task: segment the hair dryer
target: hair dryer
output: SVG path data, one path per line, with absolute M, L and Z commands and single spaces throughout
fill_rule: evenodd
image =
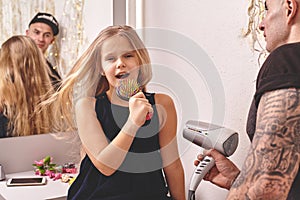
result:
M 224 155 L 228 156 L 232 155 L 235 151 L 238 145 L 238 133 L 230 129 L 217 125 L 199 121 L 191 120 L 187 121 L 183 130 L 183 137 L 188 140 L 197 145 L 205 149 L 215 149 Z M 199 164 L 196 168 L 192 176 L 189 189 L 188 198 L 190 200 L 195 200 L 195 191 L 203 178 L 209 170 L 213 167 L 215 163 L 213 158 L 207 155 Z

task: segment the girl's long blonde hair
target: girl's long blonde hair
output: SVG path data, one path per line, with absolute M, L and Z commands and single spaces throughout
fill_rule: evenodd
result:
M 116 25 L 118 26 L 110 26 L 101 31 L 85 52 L 81 55 L 63 81 L 58 91 L 42 105 L 53 104 L 54 108 L 54 115 L 53 119 L 55 119 L 54 126 L 57 131 L 72 131 L 77 130 L 74 115 L 74 106 L 77 100 L 83 97 L 94 97 L 109 90 L 109 85 L 106 77 L 101 75 L 103 72 L 103 68 L 101 64 L 101 52 L 103 43 L 109 38 L 118 35 L 127 38 L 130 43 L 136 51 L 139 59 L 140 69 L 138 80 L 142 88 L 145 89 L 145 87 L 152 77 L 152 69 L 150 63 L 150 58 L 147 50 L 144 44 L 136 32 L 132 27 L 124 25 L 124 26 Z
M 43 101 L 47 99 L 50 94 L 53 94 L 53 88 L 51 84 L 47 69 L 48 69 L 45 58 L 32 39 L 26 36 L 18 35 L 17 36 L 13 36 L 3 43 L 0 52 L 0 72 L 1 76 L 0 81 L 0 112 L 8 119 L 7 136 L 23 136 L 37 134 L 48 133 L 50 125 L 50 115 L 51 111 L 50 106 L 39 112 L 35 112 L 35 108 Z

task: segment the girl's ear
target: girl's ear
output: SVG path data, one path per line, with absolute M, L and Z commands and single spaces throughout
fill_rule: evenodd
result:
M 296 14 L 298 10 L 298 5 L 296 0 L 285 0 L 286 8 L 287 12 L 288 24 L 290 24 L 295 18 Z

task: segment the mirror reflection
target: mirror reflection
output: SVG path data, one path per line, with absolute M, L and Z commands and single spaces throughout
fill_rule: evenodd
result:
M 17 2 L 13 1 L 7 2 L 7 9 L 0 9 L 0 15 L 4 17 L 0 19 L 3 25 L 0 36 L 1 48 L 0 73 L 4 75 L 0 81 L 1 102 L 0 105 L 0 138 L 34 135 L 55 132 L 50 128 L 51 122 L 49 115 L 52 109 L 48 108 L 41 110 L 39 103 L 45 100 L 57 89 L 65 75 L 72 66 L 81 52 L 98 33 L 98 30 L 105 26 L 114 22 L 113 18 L 119 18 L 118 14 L 112 15 L 114 9 L 125 10 L 125 4 L 115 4 L 118 6 L 112 6 L 112 3 L 107 1 L 79 1 L 70 2 L 66 0 L 51 0 L 46 2 L 37 1 Z M 101 12 L 98 22 L 90 24 L 95 18 L 95 13 L 99 13 L 99 8 Z M 28 36 L 31 40 L 27 38 L 22 36 Z M 22 19 L 19 22 L 15 19 Z M 21 11 L 16 13 L 15 10 Z M 39 53 L 38 49 L 43 52 Z
M 47 99 L 54 91 L 54 87 L 52 86 L 44 57 L 33 40 L 29 37 L 21 35 L 17 35 L 10 38 L 2 44 L 0 55 L 0 74 L 2 74 L 2 78 L 0 80 L 0 125 L 1 123 L 0 137 L 4 137 L 23 136 L 48 133 L 50 132 L 49 126 L 51 123 L 50 115 L 51 111 L 50 106 L 38 112 L 34 112 L 40 102 Z

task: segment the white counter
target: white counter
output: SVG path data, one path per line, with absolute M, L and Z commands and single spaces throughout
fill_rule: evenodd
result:
M 48 200 L 52 199 L 61 200 L 66 199 L 67 193 L 69 188 L 69 184 L 61 182 L 61 180 L 57 180 L 55 181 L 47 176 L 47 183 L 46 185 L 36 186 L 19 186 L 7 187 L 6 185 L 6 181 L 8 178 L 17 177 L 35 177 L 34 172 L 32 171 L 26 171 L 28 172 L 23 172 L 10 174 L 6 174 L 6 180 L 2 181 L 0 181 L 0 200 L 4 199 L 5 200 L 16 200 L 20 199 L 25 200 Z

